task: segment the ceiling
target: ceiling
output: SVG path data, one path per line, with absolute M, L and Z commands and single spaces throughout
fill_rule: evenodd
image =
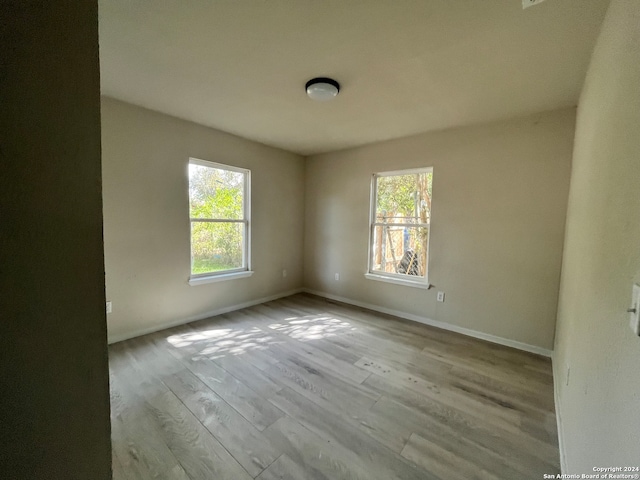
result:
M 610 0 L 550 0 L 523 10 L 519 0 L 160 0 L 100 0 L 100 47 L 102 94 L 304 155 L 326 152 L 427 131 L 510 117 L 576 105 L 595 40 Z M 305 95 L 305 82 L 315 76 L 331 76 L 341 83 L 342 90 L 335 100 L 325 103 L 314 102 Z

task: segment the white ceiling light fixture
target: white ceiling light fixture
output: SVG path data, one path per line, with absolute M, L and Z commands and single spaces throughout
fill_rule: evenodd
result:
M 305 86 L 307 94 L 312 100 L 324 102 L 331 100 L 337 96 L 340 90 L 340 86 L 338 82 L 330 78 L 322 77 L 317 77 L 308 81 Z

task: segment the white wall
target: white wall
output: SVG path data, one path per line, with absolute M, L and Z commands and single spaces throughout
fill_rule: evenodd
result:
M 640 338 L 632 336 L 626 310 L 630 306 L 632 283 L 640 283 L 640 5 L 637 0 L 613 0 L 602 29 L 579 103 L 562 275 L 554 365 L 559 414 L 561 421 L 560 435 L 566 473 L 591 473 L 594 466 L 639 466 L 640 460 Z
M 338 152 L 310 157 L 306 164 L 305 287 L 360 302 L 381 306 L 417 316 L 550 350 L 553 344 L 576 109 L 566 109 L 518 119 L 419 135 Z M 427 166 L 434 167 L 429 279 L 437 288 L 426 290 L 366 280 L 370 186 L 371 175 L 375 172 Z M 446 291 L 446 303 L 436 303 L 436 290 Z M 340 281 L 334 281 L 334 273 L 340 273 Z
M 302 254 L 304 187 L 304 158 L 218 131 L 107 98 L 102 99 L 102 117 L 105 264 L 107 298 L 113 302 L 113 313 L 108 315 L 109 340 L 115 341 L 219 310 L 297 289 L 302 286 Z M 252 173 L 252 269 L 256 272 L 252 277 L 189 287 L 190 259 L 187 164 L 189 156 L 250 169 Z M 288 270 L 287 278 L 282 277 L 282 269 Z

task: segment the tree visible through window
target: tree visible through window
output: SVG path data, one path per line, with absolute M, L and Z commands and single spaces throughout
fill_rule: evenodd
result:
M 426 281 L 427 274 L 429 231 L 431 214 L 432 182 L 433 175 L 431 167 L 423 169 L 374 174 L 372 188 L 372 213 L 370 235 L 370 248 L 369 273 L 384 276 L 402 278 L 409 280 Z
M 191 277 L 248 270 L 248 257 L 249 237 L 248 208 L 249 171 L 214 163 L 191 159 L 189 163 L 189 194 L 191 229 Z

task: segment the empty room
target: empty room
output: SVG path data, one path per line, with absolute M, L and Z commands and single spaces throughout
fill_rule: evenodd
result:
M 3 1 L 1 40 L 3 47 L 0 102 L 4 108 L 0 148 L 2 213 L 2 478 L 115 480 L 440 479 L 640 478 L 640 3 L 636 0 L 197 0 L 192 2 L 111 0 L 68 2 Z

